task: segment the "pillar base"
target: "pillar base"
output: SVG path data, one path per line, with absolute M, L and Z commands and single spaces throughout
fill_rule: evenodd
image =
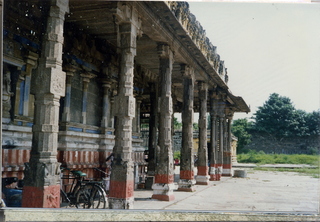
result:
M 180 179 L 178 185 L 178 191 L 193 192 L 195 191 L 194 184 L 195 186 L 196 182 L 195 180 L 184 179 Z
M 211 165 L 210 170 L 210 181 L 217 181 L 217 177 L 216 170 L 217 170 L 216 167 L 212 167 Z
M 230 169 L 226 168 L 228 169 L 223 168 L 222 175 L 222 176 L 231 177 L 232 175 L 232 170 L 229 168 Z
M 155 177 L 153 176 L 148 176 L 146 177 L 145 188 L 147 190 L 152 190 L 152 186 L 154 183 Z
M 125 199 L 121 198 L 117 198 L 109 197 L 108 199 L 109 209 L 133 209 L 134 201 L 134 197 L 126 198 Z
M 38 187 L 24 186 L 23 190 L 22 201 L 22 207 L 39 208 L 60 208 L 60 185 L 52 185 L 50 186 Z
M 175 185 L 173 184 L 167 184 L 157 183 L 152 185 L 153 192 L 152 199 L 156 199 L 162 201 L 171 201 L 175 199 L 173 192 Z
M 195 179 L 196 179 L 196 185 L 208 185 L 209 183 L 210 176 L 208 175 L 197 175 Z

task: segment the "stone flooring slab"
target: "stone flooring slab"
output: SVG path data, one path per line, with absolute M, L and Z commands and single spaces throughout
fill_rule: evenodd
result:
M 175 200 L 171 202 L 165 202 L 151 199 L 152 191 L 142 190 L 135 191 L 135 198 L 134 209 L 150 209 L 173 210 L 199 210 L 222 211 L 269 212 L 302 212 L 319 213 L 319 179 L 301 175 L 293 172 L 282 172 L 258 171 L 246 168 L 247 174 L 247 178 L 222 177 L 222 181 L 210 181 L 209 185 L 205 186 L 201 185 L 196 185 L 196 191 L 191 193 L 176 191 L 174 192 Z

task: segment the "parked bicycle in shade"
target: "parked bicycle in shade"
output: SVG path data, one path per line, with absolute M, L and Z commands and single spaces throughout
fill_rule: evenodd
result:
M 103 187 L 101 181 L 91 181 L 83 179 L 88 175 L 80 171 L 76 170 L 71 170 L 67 168 L 62 168 L 62 172 L 69 171 L 71 174 L 63 174 L 60 181 L 67 181 L 66 183 L 62 183 L 61 190 L 61 206 L 66 206 L 80 208 L 99 208 L 103 209 L 107 208 L 107 195 Z

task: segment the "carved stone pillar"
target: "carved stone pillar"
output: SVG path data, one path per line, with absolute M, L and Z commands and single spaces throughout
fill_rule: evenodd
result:
M 181 65 L 181 71 L 183 78 L 183 87 L 184 85 L 182 116 L 182 145 L 181 150 L 180 173 L 180 178 L 178 190 L 181 191 L 185 191 L 194 192 L 194 186 L 196 182 L 194 179 L 194 168 L 193 145 L 193 112 L 194 90 L 194 70 L 186 65 Z
M 225 113 L 224 115 L 225 101 L 223 100 L 219 100 L 218 103 L 218 116 L 219 122 L 218 135 L 217 140 L 218 138 L 217 145 L 218 145 L 217 148 L 218 153 L 217 154 L 217 175 L 217 180 L 220 180 L 222 175 L 223 165 L 224 138 L 224 134 L 225 126 L 224 128 L 225 122 Z
M 200 81 L 199 86 L 199 97 L 200 103 L 199 124 L 199 139 L 198 158 L 198 162 L 197 166 L 198 172 L 196 178 L 196 180 L 197 184 L 202 185 L 208 185 L 209 183 L 208 166 L 208 157 L 207 136 L 207 99 L 208 87 L 206 83 Z
M 111 87 L 111 85 L 110 81 L 106 80 L 103 80 L 103 86 L 102 84 L 104 94 L 103 95 L 103 110 L 101 123 L 101 127 L 105 129 L 107 129 L 109 126 L 109 122 L 110 108 L 109 95 Z
M 82 124 L 86 124 L 87 120 L 87 104 L 88 88 L 90 80 L 91 79 L 95 77 L 95 75 L 89 73 L 85 73 L 80 75 L 82 77 L 83 87 L 82 105 L 82 109 L 81 122 Z
M 23 99 L 23 115 L 25 116 L 29 116 L 29 106 L 30 100 L 29 102 L 30 92 L 31 82 L 32 70 L 36 67 L 38 58 L 38 56 L 37 54 L 32 52 L 28 52 L 28 54 L 25 59 L 26 61 L 26 67 L 24 84 Z
M 211 121 L 210 142 L 210 181 L 213 181 L 217 180 L 217 159 L 218 151 L 217 146 L 218 148 L 217 140 L 218 130 L 217 111 L 217 102 L 215 98 L 215 95 L 212 93 L 210 96 L 210 117 Z
M 62 120 L 65 122 L 69 122 L 70 121 L 70 117 L 71 113 L 70 114 L 71 98 L 71 81 L 74 74 L 73 74 L 75 70 L 73 69 L 69 69 L 67 70 L 66 71 L 66 90 L 64 104 L 64 108 L 62 116 Z
M 232 157 L 231 144 L 231 125 L 233 114 L 233 112 L 230 112 L 226 114 L 227 125 L 226 126 L 226 142 L 225 146 L 226 150 L 224 152 L 223 157 L 223 169 L 222 176 L 232 176 L 232 160 L 231 155 Z
M 148 157 L 148 173 L 147 171 L 148 176 L 154 176 L 155 174 L 156 154 L 157 141 L 158 117 L 157 107 L 158 103 L 157 89 L 156 84 L 151 85 L 150 100 L 151 104 L 150 108 L 149 127 L 149 135 L 148 152 L 149 150 Z
M 31 155 L 29 164 L 26 164 L 22 205 L 24 207 L 53 208 L 60 208 L 60 165 L 57 161 L 57 151 L 59 124 L 59 101 L 60 97 L 65 95 L 65 74 L 62 70 L 63 29 L 65 14 L 68 10 L 68 0 L 50 1 L 51 5 L 47 22 L 47 27 L 43 42 L 43 50 L 41 59 L 39 65 L 38 72 L 33 79 L 32 86 L 32 92 L 35 96 L 35 115 L 33 129 L 33 133 Z
M 156 170 L 155 177 L 155 183 L 152 187 L 153 191 L 153 195 L 152 198 L 165 201 L 169 201 L 174 200 L 174 196 L 173 192 L 174 186 L 174 175 L 173 160 L 171 124 L 172 124 L 171 117 L 172 119 L 172 99 L 171 95 L 172 79 L 173 53 L 167 44 L 158 44 L 158 53 L 160 58 L 159 75 L 160 79 L 159 86 L 159 102 L 158 107 L 160 112 L 159 113 L 159 131 L 158 142 L 160 150 L 159 155 L 157 159 L 158 163 Z
M 140 134 L 140 108 L 142 101 L 140 96 L 137 96 L 136 99 L 136 109 L 135 114 L 136 112 L 135 117 L 135 132 L 139 134 Z
M 141 24 L 136 23 L 138 19 L 137 11 L 126 4 L 119 3 L 119 13 L 121 13 L 122 19 L 119 23 L 119 48 L 121 52 L 118 94 L 115 98 L 115 114 L 116 118 L 115 135 L 115 145 L 113 150 L 114 156 L 113 166 L 110 181 L 109 199 L 109 209 L 132 209 L 134 201 L 134 165 L 132 159 L 132 120 L 135 115 L 135 99 L 133 95 L 134 60 L 136 53 L 136 44 L 137 32 Z

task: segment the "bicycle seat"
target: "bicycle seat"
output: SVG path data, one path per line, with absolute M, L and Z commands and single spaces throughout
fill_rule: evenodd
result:
M 74 173 L 74 175 L 79 177 L 83 177 L 87 176 L 87 174 L 82 172 L 78 170 L 74 170 L 76 171 L 71 171 L 73 175 Z

